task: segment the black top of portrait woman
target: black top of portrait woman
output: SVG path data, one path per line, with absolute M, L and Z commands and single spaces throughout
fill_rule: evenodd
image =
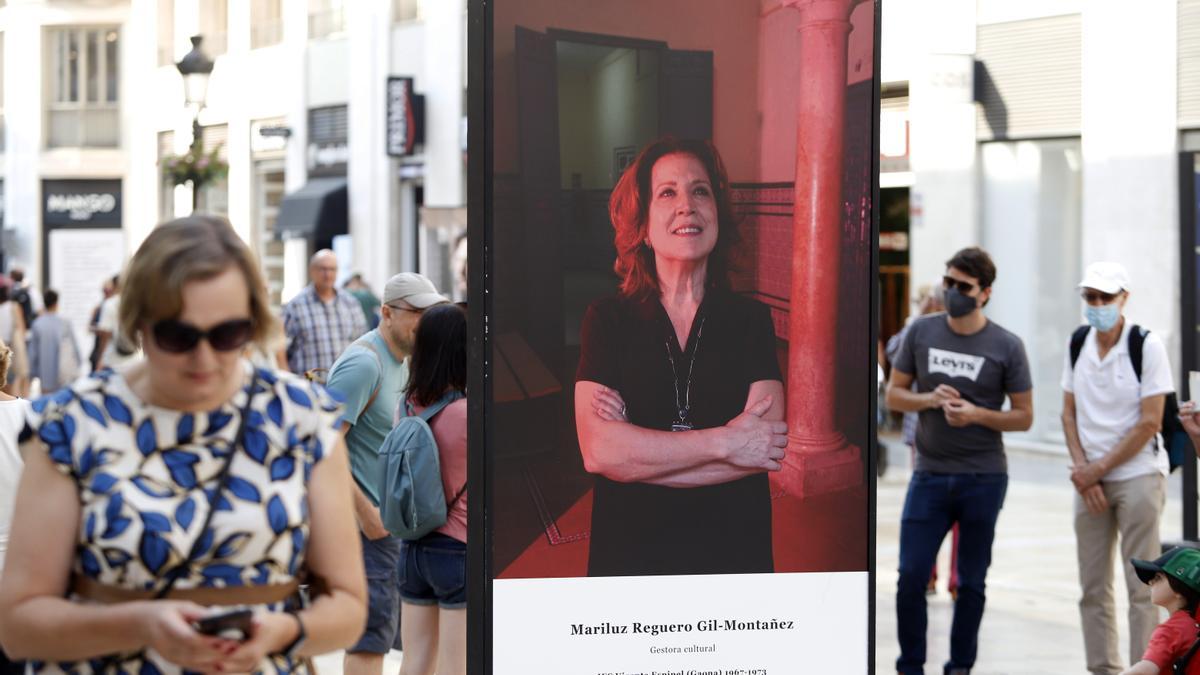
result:
M 583 321 L 581 355 L 576 381 L 592 381 L 619 391 L 626 404 L 629 423 L 649 429 L 668 431 L 681 420 L 681 407 L 687 407 L 684 423 L 696 429 L 718 428 L 743 413 L 752 382 L 782 379 L 777 359 L 775 334 L 768 307 L 727 290 L 709 289 L 699 307 L 686 345 L 681 348 L 666 312 L 658 298 L 613 297 L 592 302 Z M 702 487 L 676 488 L 632 482 L 622 483 L 595 475 L 589 567 L 589 576 L 676 574 L 749 573 L 773 572 L 769 484 L 766 472 L 731 481 Z

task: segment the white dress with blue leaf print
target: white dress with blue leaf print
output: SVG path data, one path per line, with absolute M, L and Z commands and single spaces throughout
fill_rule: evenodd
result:
M 303 566 L 308 530 L 307 484 L 313 467 L 333 448 L 338 436 L 340 405 L 326 389 L 293 375 L 258 369 L 256 390 L 242 446 L 237 449 L 210 528 L 202 534 L 211 494 L 237 430 L 246 395 L 245 387 L 218 409 L 205 413 L 187 413 L 149 405 L 136 396 L 120 374 L 106 369 L 30 405 L 22 442 L 38 436 L 57 468 L 77 482 L 82 508 L 74 571 L 104 584 L 136 589 L 159 589 L 167 573 L 186 558 L 197 538 L 203 539 L 199 553 L 175 585 L 177 589 L 290 583 Z M 150 650 L 120 657 L 119 672 L 146 674 L 182 672 Z M 32 662 L 32 673 L 88 673 L 100 670 L 102 660 L 73 663 Z M 277 658 L 261 663 L 262 673 L 303 672 L 301 665 Z M 267 608 L 281 611 L 282 603 Z

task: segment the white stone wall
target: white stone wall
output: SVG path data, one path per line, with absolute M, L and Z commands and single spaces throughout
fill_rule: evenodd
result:
M 1083 70 L 1082 77 L 1083 223 L 1081 261 L 1117 260 L 1129 268 L 1133 289 L 1126 314 L 1165 337 L 1178 378 L 1179 332 L 1178 173 L 1176 8 L 1175 2 L 1143 2 L 1134 13 L 1120 3 L 1088 2 L 1083 9 Z

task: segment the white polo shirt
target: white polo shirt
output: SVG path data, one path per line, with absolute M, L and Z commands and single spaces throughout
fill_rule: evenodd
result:
M 1075 367 L 1071 368 L 1069 344 L 1064 354 L 1064 366 L 1061 385 L 1065 392 L 1074 394 L 1078 435 L 1088 460 L 1095 461 L 1111 451 L 1122 438 L 1129 433 L 1141 417 L 1141 400 L 1147 397 L 1165 394 L 1175 391 L 1165 348 L 1156 333 L 1150 332 L 1143 343 L 1142 378 L 1139 383 L 1129 355 L 1128 338 L 1133 323 L 1127 318 L 1119 340 L 1101 360 L 1099 356 L 1095 328 L 1089 331 Z M 1108 481 L 1126 480 L 1155 472 L 1166 475 L 1170 469 L 1165 449 L 1156 450 L 1155 440 L 1151 440 L 1139 453 L 1107 474 L 1103 480 Z

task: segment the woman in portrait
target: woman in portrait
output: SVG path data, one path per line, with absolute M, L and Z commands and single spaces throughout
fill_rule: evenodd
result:
M 728 277 L 737 234 L 726 172 L 716 150 L 709 142 L 663 138 L 646 147 L 622 175 L 610 199 L 609 210 L 615 233 L 620 294 L 592 303 L 583 320 L 575 396 L 576 425 L 585 468 L 595 476 L 589 560 L 590 576 L 773 572 L 771 510 L 767 472 L 780 470 L 786 444 L 784 389 L 776 355 L 776 339 L 768 308 L 730 291 Z
M 120 332 L 138 339 L 146 358 L 80 380 L 30 405 L 21 439 L 25 468 L 18 491 L 0 594 L 0 643 L 11 658 L 28 659 L 34 673 L 306 672 L 305 657 L 352 645 L 363 629 L 366 610 L 360 544 L 353 516 L 346 449 L 335 426 L 340 407 L 323 388 L 290 374 L 255 368 L 241 356 L 245 346 L 270 334 L 273 322 L 257 261 L 225 220 L 193 215 L 155 227 L 129 263 L 119 311 Z M 206 635 L 195 623 L 204 616 L 245 607 L 254 612 L 242 636 Z M 305 571 L 325 588 L 306 608 L 297 600 L 297 581 Z

